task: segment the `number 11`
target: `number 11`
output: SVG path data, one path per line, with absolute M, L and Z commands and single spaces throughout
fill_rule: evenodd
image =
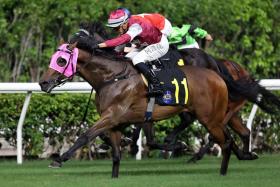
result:
M 178 105 L 179 101 L 179 86 L 178 82 L 176 78 L 174 78 L 174 79 L 171 83 L 175 85 L 175 96 L 176 102 Z M 185 95 L 185 102 L 183 103 L 187 104 L 188 99 L 188 95 L 187 84 L 186 78 L 184 78 L 182 82 L 181 80 L 181 84 L 184 85 Z

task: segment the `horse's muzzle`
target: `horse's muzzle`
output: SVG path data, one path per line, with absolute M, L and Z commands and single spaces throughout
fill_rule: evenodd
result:
M 41 88 L 41 90 L 47 93 L 50 93 L 55 86 L 56 85 L 49 83 L 51 82 L 45 81 L 40 81 L 39 84 Z

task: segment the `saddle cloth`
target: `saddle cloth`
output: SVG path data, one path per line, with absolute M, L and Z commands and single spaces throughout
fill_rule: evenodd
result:
M 155 102 L 160 105 L 165 106 L 167 106 L 186 105 L 188 100 L 188 90 L 187 79 L 184 74 L 180 67 L 184 65 L 184 62 L 178 52 L 171 49 L 168 53 L 159 59 L 155 61 L 149 63 L 149 65 L 152 69 L 160 81 L 161 85 L 162 85 L 163 91 L 164 94 L 161 96 L 157 96 Z

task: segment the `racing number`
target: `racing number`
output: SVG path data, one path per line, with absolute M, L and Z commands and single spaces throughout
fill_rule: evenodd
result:
M 175 85 L 175 96 L 176 102 L 178 105 L 179 101 L 179 86 L 178 82 L 176 78 L 175 77 L 171 83 Z M 185 94 L 185 102 L 183 103 L 187 104 L 188 98 L 188 94 L 187 85 L 186 78 L 184 78 L 182 82 L 181 80 L 181 84 L 184 86 Z

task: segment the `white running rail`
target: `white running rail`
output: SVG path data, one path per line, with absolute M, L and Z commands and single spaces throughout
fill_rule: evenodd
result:
M 280 90 L 280 79 L 263 79 L 260 81 L 260 85 L 261 85 L 267 89 L 270 90 Z M 254 104 L 250 113 L 247 123 L 247 125 L 246 125 L 250 131 L 252 130 L 252 126 L 254 118 L 256 114 L 258 107 L 256 104 Z M 251 147 L 252 143 L 251 145 L 252 137 L 252 133 L 250 133 L 250 139 L 249 150 L 251 151 L 252 148 Z
M 38 83 L 0 83 L 0 93 L 27 93 L 21 113 L 17 128 L 17 162 L 18 164 L 22 164 L 22 129 L 24 122 L 25 117 L 31 97 L 32 93 L 43 93 Z M 51 92 L 54 93 L 62 93 L 66 92 L 73 93 L 90 93 L 90 92 L 92 88 L 87 82 L 69 82 L 59 87 L 53 88 L 55 89 Z M 260 81 L 261 85 L 270 90 L 280 90 L 280 79 L 264 79 Z M 254 105 L 249 116 L 247 123 L 247 127 L 251 130 L 254 118 L 258 108 L 257 105 Z M 140 142 L 140 137 L 138 142 L 140 153 L 140 155 L 138 152 L 136 159 L 141 159 L 141 154 L 142 146 Z M 250 145 L 251 146 L 251 142 Z
M 23 160 L 22 159 L 22 130 L 25 118 L 26 113 L 29 105 L 32 93 L 43 93 L 38 83 L 0 83 L 0 93 L 27 93 L 21 113 L 19 121 L 17 127 L 17 162 L 18 164 L 22 164 Z M 65 84 L 60 87 L 56 87 L 52 92 L 53 93 L 62 93 L 66 92 L 73 93 L 90 93 L 92 88 L 87 82 L 70 82 Z

